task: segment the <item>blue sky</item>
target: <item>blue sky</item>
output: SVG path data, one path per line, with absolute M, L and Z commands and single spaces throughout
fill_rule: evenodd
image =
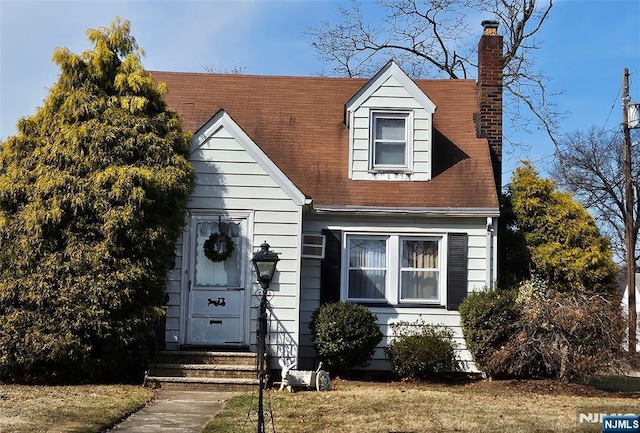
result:
M 55 83 L 59 70 L 51 61 L 52 52 L 58 45 L 79 53 L 89 48 L 85 29 L 109 25 L 116 16 L 130 20 L 133 34 L 146 53 L 143 63 L 147 69 L 204 72 L 206 66 L 222 71 L 238 67 L 248 74 L 317 75 L 329 70 L 316 57 L 304 30 L 319 25 L 322 21 L 337 22 L 338 6 L 350 4 L 332 0 L 283 1 L 260 0 L 248 1 L 62 1 L 0 0 L 0 141 L 15 133 L 15 124 L 20 117 L 34 114 L 46 96 L 47 88 Z M 538 39 L 544 43 L 535 60 L 552 79 L 550 89 L 564 93 L 554 99 L 561 109 L 570 112 L 562 122 L 561 133 L 568 133 L 595 125 L 615 129 L 621 122 L 620 90 L 624 66 L 631 71 L 631 100 L 640 103 L 640 0 L 556 0 Z M 511 152 L 506 148 L 504 168 L 506 183 L 518 159 L 531 159 L 543 172 L 554 149 L 550 141 L 542 131 L 526 135 L 504 131 L 531 146 L 529 151 Z M 366 13 L 375 14 L 377 9 L 369 6 Z M 478 38 L 482 28 L 478 21 Z

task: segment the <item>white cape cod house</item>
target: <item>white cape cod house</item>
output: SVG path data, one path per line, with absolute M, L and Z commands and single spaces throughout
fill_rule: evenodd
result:
M 457 307 L 468 292 L 492 286 L 496 273 L 496 234 L 502 137 L 502 38 L 495 34 L 495 25 L 488 23 L 479 45 L 479 80 L 412 80 L 392 60 L 370 79 L 233 75 L 201 73 L 151 72 L 155 80 L 168 84 L 167 105 L 182 115 L 186 128 L 194 131 L 190 154 L 197 182 L 189 205 L 189 222 L 177 246 L 175 266 L 167 286 L 167 314 L 164 345 L 169 352 L 196 349 L 256 352 L 257 283 L 249 260 L 265 240 L 280 257 L 270 294 L 268 351 L 275 369 L 279 358 L 297 362 L 298 369 L 314 369 L 317 362 L 308 327 L 312 312 L 322 303 L 341 300 L 365 304 L 377 315 L 384 336 L 389 336 L 390 324 L 401 320 L 443 324 L 453 327 L 462 347 L 462 359 L 471 360 L 464 346 Z M 236 246 L 233 255 L 221 263 L 206 259 L 202 244 L 217 231 L 230 237 Z M 369 368 L 373 370 L 389 369 L 383 351 L 384 339 Z

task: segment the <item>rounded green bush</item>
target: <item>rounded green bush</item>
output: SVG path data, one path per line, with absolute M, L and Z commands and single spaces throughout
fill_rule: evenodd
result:
M 357 366 L 365 367 L 373 355 L 375 348 L 380 342 L 383 336 L 377 323 L 377 317 L 367 308 L 362 305 L 344 302 L 323 304 L 314 311 L 309 325 L 312 332 L 312 338 L 317 355 L 324 363 L 326 369 L 334 375 L 346 372 Z
M 425 324 L 420 322 L 412 323 L 403 321 L 390 325 L 395 337 L 384 350 L 391 364 L 393 372 L 403 378 L 424 379 L 435 374 L 460 370 L 460 362 L 456 353 L 456 345 L 453 339 L 453 332 L 450 328 L 440 325 Z
M 502 374 L 502 372 L 493 370 L 490 361 L 493 352 L 503 346 L 514 337 L 521 314 L 520 306 L 516 302 L 517 292 L 509 290 L 493 290 L 470 293 L 459 307 L 462 328 L 467 347 L 470 352 L 477 367 L 490 375 Z

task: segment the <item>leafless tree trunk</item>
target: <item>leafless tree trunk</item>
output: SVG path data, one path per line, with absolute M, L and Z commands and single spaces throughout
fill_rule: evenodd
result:
M 341 20 L 338 24 L 324 22 L 320 27 L 308 31 L 319 58 L 331 66 L 329 75 L 370 77 L 391 58 L 397 61 L 409 75 L 415 78 L 468 78 L 477 67 L 477 37 L 482 19 L 492 18 L 498 21 L 504 40 L 504 69 L 505 113 L 514 127 L 529 131 L 532 118 L 536 127 L 543 129 L 556 144 L 555 135 L 560 115 L 547 90 L 549 80 L 541 70 L 535 68 L 534 52 L 542 45 L 534 39 L 552 8 L 552 0 L 542 0 L 542 7 L 534 0 L 377 0 L 376 6 L 386 10 L 386 17 L 379 22 L 366 22 L 364 10 L 373 6 L 355 0 L 350 8 L 340 8 Z

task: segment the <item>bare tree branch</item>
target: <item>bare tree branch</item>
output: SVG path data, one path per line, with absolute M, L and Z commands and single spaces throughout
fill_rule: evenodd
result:
M 594 215 L 602 231 L 610 237 L 612 248 L 619 259 L 624 258 L 626 249 L 624 223 L 625 208 L 624 201 L 624 187 L 622 138 L 618 131 L 607 131 L 593 127 L 587 131 L 578 131 L 564 138 L 559 144 L 556 158 L 550 175 L 560 187 L 571 192 Z M 640 161 L 632 153 L 632 174 L 634 194 L 634 217 L 633 230 L 636 240 L 640 227 L 640 202 L 638 198 L 640 171 Z M 640 255 L 636 245 L 636 261 Z M 635 147 L 632 152 L 637 153 Z
M 311 38 L 311 43 L 320 59 L 332 67 L 329 75 L 371 76 L 390 59 L 397 61 L 409 75 L 415 78 L 433 77 L 468 78 L 468 72 L 477 68 L 477 27 L 481 17 L 489 14 L 499 22 L 504 42 L 504 65 L 505 113 L 514 128 L 530 131 L 532 123 L 545 132 L 557 147 L 556 134 L 562 114 L 550 100 L 555 94 L 549 91 L 549 80 L 543 71 L 535 68 L 534 52 L 542 47 L 535 38 L 551 11 L 553 0 L 377 0 L 376 6 L 385 12 L 385 18 L 379 22 L 365 23 L 364 8 L 373 7 L 369 3 L 354 1 L 350 8 L 339 8 L 341 19 L 337 24 L 323 22 L 319 28 L 310 29 L 307 33 Z M 506 137 L 507 141 L 516 146 L 524 146 Z
M 223 66 L 217 67 L 214 65 L 205 65 L 201 64 L 201 66 L 207 73 L 216 74 L 242 74 L 246 67 L 244 66 L 237 66 L 234 61 L 232 67 L 228 68 Z

